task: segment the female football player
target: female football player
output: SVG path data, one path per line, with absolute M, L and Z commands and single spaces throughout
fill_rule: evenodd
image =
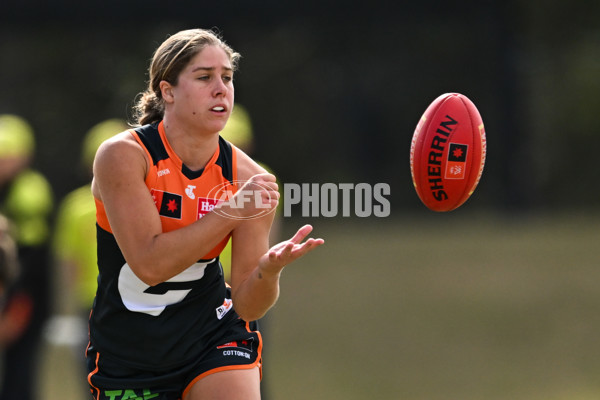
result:
M 324 243 L 322 239 L 306 238 L 313 228 L 308 225 L 301 227 L 291 239 L 269 248 L 268 237 L 279 195 L 276 179 L 240 150 L 219 136 L 231 113 L 234 102 L 233 78 L 240 56 L 213 31 L 193 29 L 179 32 L 167 38 L 156 50 L 149 69 L 149 84 L 136 106 L 138 122 L 135 128 L 121 133 L 103 143 L 96 154 L 92 189 L 97 207 L 98 289 L 90 320 L 90 343 L 87 350 L 90 388 L 95 399 L 150 398 L 158 400 L 241 399 L 260 399 L 260 388 L 262 338 L 253 321 L 262 317 L 278 299 L 280 274 L 285 266 Z M 224 281 L 218 256 L 230 237 L 233 244 L 230 288 Z

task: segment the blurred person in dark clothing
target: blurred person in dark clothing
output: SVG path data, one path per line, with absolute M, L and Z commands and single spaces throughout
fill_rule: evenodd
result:
M 12 285 L 18 275 L 19 268 L 17 256 L 17 249 L 16 244 L 13 239 L 10 227 L 10 223 L 7 218 L 0 214 L 0 304 L 4 304 L 4 297 L 8 288 Z
M 7 290 L 4 306 L 0 314 L 0 341 L 3 347 L 3 367 L 0 394 L 1 400 L 30 400 L 34 398 L 37 381 L 37 372 L 43 328 L 50 311 L 50 272 L 49 241 L 51 231 L 50 220 L 53 209 L 53 195 L 51 186 L 43 175 L 30 167 L 34 152 L 35 142 L 33 131 L 28 122 L 18 116 L 6 114 L 0 116 L 0 210 L 11 222 L 14 227 L 14 236 L 17 246 L 20 274 L 14 283 Z

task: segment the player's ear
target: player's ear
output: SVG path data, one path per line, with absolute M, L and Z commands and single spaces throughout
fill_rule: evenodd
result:
M 169 103 L 173 102 L 174 98 L 173 93 L 173 86 L 168 82 L 164 80 L 162 80 L 159 85 L 161 92 L 162 97 L 165 101 L 165 102 Z

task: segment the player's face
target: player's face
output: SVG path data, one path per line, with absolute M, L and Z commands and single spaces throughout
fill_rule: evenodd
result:
M 180 74 L 177 86 L 173 86 L 173 111 L 177 114 L 178 118 L 182 118 L 201 130 L 208 133 L 220 132 L 224 127 L 233 108 L 234 100 L 233 72 L 230 60 L 224 50 L 216 46 L 207 46 L 193 58 Z

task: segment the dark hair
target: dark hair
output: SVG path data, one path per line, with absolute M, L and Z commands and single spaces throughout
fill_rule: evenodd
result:
M 164 101 L 161 94 L 160 82 L 164 80 L 173 85 L 177 85 L 179 75 L 192 58 L 207 46 L 217 46 L 224 50 L 229 58 L 235 72 L 241 55 L 233 50 L 218 34 L 210 30 L 198 29 L 191 29 L 179 32 L 169 37 L 158 47 L 153 56 L 149 71 L 149 80 L 147 89 L 138 95 L 138 99 L 134 107 L 135 116 L 139 125 L 143 125 L 161 121 L 164 115 Z

